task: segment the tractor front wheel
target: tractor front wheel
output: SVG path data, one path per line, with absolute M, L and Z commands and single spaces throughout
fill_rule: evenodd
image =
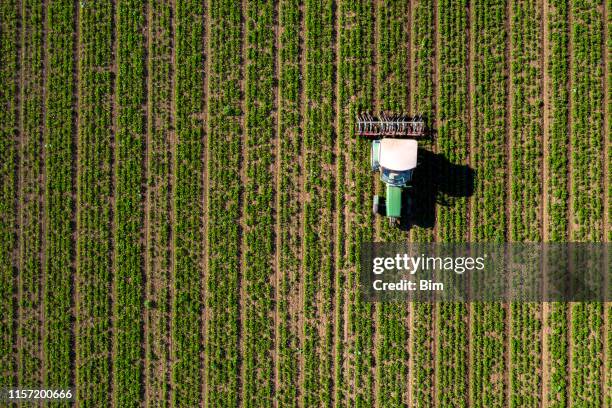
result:
M 374 195 L 373 200 L 372 211 L 374 215 L 378 215 L 383 213 L 384 207 L 384 198 L 377 195 Z

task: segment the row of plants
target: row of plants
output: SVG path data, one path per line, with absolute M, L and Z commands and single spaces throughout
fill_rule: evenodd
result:
M 506 211 L 506 181 L 507 165 L 506 142 L 506 52 L 507 42 L 505 26 L 507 19 L 507 2 L 502 0 L 485 1 L 480 0 L 475 3 L 472 11 L 473 63 L 471 79 L 475 85 L 471 112 L 472 120 L 471 138 L 472 142 L 472 162 L 477 176 L 474 185 L 474 203 L 471 207 L 472 230 L 470 235 L 472 241 L 489 242 L 504 242 L 506 238 L 507 220 Z M 500 302 L 483 303 L 478 302 L 471 305 L 471 328 L 470 381 L 471 403 L 476 407 L 501 407 L 505 405 L 506 339 L 506 328 L 507 310 Z
M 175 9 L 175 129 L 176 135 L 174 163 L 174 234 L 172 334 L 172 405 L 190 407 L 200 405 L 202 400 L 201 373 L 202 332 L 201 328 L 203 312 L 202 292 L 203 244 L 203 153 L 204 70 L 204 7 L 200 1 L 177 2 Z
M 334 161 L 334 32 L 333 5 L 331 1 L 306 0 L 304 11 L 305 26 L 304 105 L 303 145 L 304 153 L 303 212 L 303 297 L 304 318 L 303 327 L 303 352 L 304 356 L 302 401 L 305 406 L 331 406 L 332 402 L 333 328 L 332 312 L 333 272 L 333 241 L 329 239 L 333 234 L 333 215 L 335 178 L 332 169 Z
M 336 191 L 336 207 L 338 211 L 337 238 L 337 317 L 346 306 L 348 322 L 339 317 L 336 322 L 337 341 L 336 364 L 344 364 L 344 373 L 336 376 L 338 387 L 336 405 L 348 404 L 358 407 L 374 406 L 374 340 L 373 305 L 361 298 L 359 286 L 361 243 L 372 241 L 374 236 L 373 220 L 370 208 L 374 187 L 370 171 L 367 166 L 370 152 L 370 142 L 356 137 L 354 129 L 354 121 L 358 112 L 372 109 L 374 93 L 374 75 L 373 71 L 374 55 L 371 44 L 374 28 L 374 6 L 368 1 L 341 1 L 338 6 L 338 36 L 337 75 L 338 89 L 337 156 L 336 173 L 339 178 Z M 349 375 L 353 378 L 342 378 Z M 340 329 L 346 327 L 346 332 Z
M 41 354 L 42 340 L 41 324 L 42 298 L 42 259 L 43 187 L 43 65 L 43 4 L 33 1 L 24 1 L 21 5 L 22 55 L 21 66 L 20 105 L 20 127 L 21 139 L 19 155 L 20 166 L 19 177 L 19 203 L 20 213 L 18 223 L 20 232 L 18 281 L 19 285 L 18 338 L 18 384 L 25 386 L 34 386 L 40 383 L 43 371 Z
M 15 228 L 17 217 L 17 208 L 16 204 L 17 190 L 16 186 L 17 160 L 16 154 L 17 146 L 17 126 L 18 122 L 17 101 L 17 88 L 19 68 L 18 62 L 19 48 L 19 21 L 18 2 L 10 0 L 0 2 L 0 83 L 3 84 L 0 91 L 0 368 L 0 386 L 5 387 L 15 385 L 15 375 L 16 361 L 13 348 L 15 332 L 14 325 L 15 309 L 13 301 L 13 294 L 15 290 L 14 278 L 15 254 L 17 246 L 17 238 Z
M 549 129 L 547 135 L 547 186 L 548 238 L 551 242 L 565 242 L 568 237 L 568 158 L 569 154 L 568 145 L 569 140 L 568 123 L 568 71 L 569 63 L 568 56 L 569 28 L 568 1 L 550 0 L 546 12 L 546 20 L 550 53 L 546 65 L 548 76 L 549 102 Z M 546 324 L 548 332 L 547 340 L 544 346 L 549 357 L 548 374 L 548 384 L 543 385 L 548 391 L 545 400 L 552 407 L 566 407 L 568 403 L 568 304 L 559 302 L 550 303 Z
M 141 0 L 120 0 L 117 4 L 117 34 L 116 57 L 117 66 L 116 87 L 116 109 L 117 125 L 115 139 L 115 177 L 114 196 L 115 200 L 114 217 L 115 226 L 114 249 L 114 297 L 113 398 L 115 406 L 138 406 L 142 392 L 143 358 L 142 354 L 143 306 L 142 290 L 144 267 L 143 227 L 144 179 L 145 117 L 144 104 L 146 100 L 145 73 L 145 3 Z
M 570 354 L 571 355 L 569 401 L 570 406 L 583 406 L 592 407 L 601 406 L 604 397 L 602 383 L 603 336 L 602 332 L 603 318 L 603 302 L 579 302 L 571 305 L 571 313 Z
M 567 1 L 551 0 L 547 14 L 548 42 L 550 46 L 550 54 L 546 67 L 548 75 L 549 103 L 550 112 L 549 117 L 550 124 L 547 136 L 548 140 L 547 146 L 548 150 L 547 161 L 548 166 L 547 183 L 548 238 L 552 242 L 562 242 L 568 239 L 568 185 L 567 181 L 568 169 L 568 144 L 569 140 L 568 129 L 568 56 L 569 27 L 568 20 L 568 5 Z
M 540 28 L 541 14 L 541 7 L 527 1 L 516 1 L 511 3 L 510 36 L 510 112 L 511 118 L 509 126 L 511 148 L 510 163 L 512 178 L 510 185 L 511 192 L 510 225 L 509 237 L 512 242 L 541 242 L 541 221 L 542 168 L 541 164 L 542 148 L 542 98 L 541 79 L 543 75 L 541 61 L 541 47 L 542 41 Z M 522 407 L 536 406 L 540 404 L 541 368 L 541 342 L 533 340 L 540 339 L 541 323 L 541 304 L 529 302 L 517 302 L 510 305 L 510 332 L 509 345 L 510 361 L 509 398 L 511 406 Z
M 602 221 L 603 217 L 603 190 L 602 186 L 603 172 L 603 107 L 602 30 L 602 17 L 601 4 L 596 1 L 586 1 L 582 2 L 572 2 L 570 9 L 572 25 L 570 42 L 571 50 L 571 89 L 570 98 L 571 132 L 570 136 L 571 156 L 571 169 L 572 221 L 575 225 L 570 236 L 572 241 L 601 241 L 603 237 Z
M 274 360 L 275 326 L 270 323 L 270 316 L 275 313 L 274 297 L 275 255 L 275 225 L 274 210 L 276 203 L 275 178 L 273 171 L 276 139 L 278 134 L 275 117 L 276 91 L 275 68 L 276 62 L 275 3 L 263 0 L 251 0 L 246 3 L 245 59 L 245 129 L 243 166 L 245 170 L 243 218 L 244 261 L 242 285 L 245 294 L 242 319 L 243 331 L 243 359 L 242 404 L 246 407 L 272 406 L 274 395 Z
M 407 12 L 410 2 L 404 0 L 395 2 L 382 2 L 376 6 L 375 48 L 377 52 L 376 57 L 376 76 L 377 110 L 402 113 L 407 113 L 408 97 L 408 71 L 407 67 L 408 57 L 408 29 L 409 25 Z M 377 340 L 375 345 L 376 371 L 376 402 L 378 407 L 396 407 L 407 403 L 408 349 L 407 305 L 402 302 L 381 302 L 376 305 L 376 324 Z M 375 221 L 377 225 L 377 241 L 394 242 L 406 241 L 409 233 L 391 224 L 383 217 L 378 217 Z M 384 196 L 384 185 L 379 179 L 379 174 L 374 174 L 378 193 Z
M 517 407 L 531 407 L 540 405 L 541 385 L 541 351 L 542 347 L 540 339 L 541 329 L 541 304 L 533 302 L 512 302 L 511 307 L 511 332 L 509 341 L 510 363 L 510 405 Z
M 241 237 L 244 224 L 239 223 L 241 212 L 243 162 L 241 152 L 243 148 L 242 108 L 243 50 L 243 18 L 242 9 L 229 0 L 214 0 L 209 3 L 208 12 L 210 29 L 207 34 L 209 54 L 208 95 L 208 155 L 207 171 L 208 179 L 207 212 L 207 261 L 206 304 L 207 308 L 205 363 L 206 403 L 211 406 L 236 406 L 241 399 L 240 390 L 240 305 L 247 300 L 241 298 L 240 272 L 241 266 Z M 245 288 L 246 293 L 253 288 Z
M 437 207 L 437 237 L 439 241 L 457 243 L 466 241 L 468 229 L 467 220 L 467 199 L 464 192 L 469 190 L 469 179 L 467 163 L 469 145 L 468 96 L 468 74 L 467 70 L 469 42 L 468 31 L 468 10 L 466 1 L 440 0 L 437 5 L 438 73 L 437 111 L 438 118 L 437 151 L 449 164 L 446 168 L 436 170 L 443 172 L 438 176 L 454 190 L 438 192 L 444 197 L 445 205 Z M 438 338 L 436 350 L 436 401 L 439 406 L 468 406 L 468 305 L 460 302 L 445 302 L 439 304 L 436 319 Z
M 540 33 L 541 8 L 526 1 L 516 1 L 512 3 L 510 38 L 511 53 L 510 57 L 511 107 L 510 111 L 511 119 L 509 126 L 511 145 L 510 163 L 512 176 L 511 189 L 510 237 L 513 242 L 537 242 L 541 241 L 540 199 L 542 192 L 541 184 L 542 128 L 542 109 L 543 101 L 541 91 L 541 48 L 542 39 Z
M 301 132 L 301 99 L 302 71 L 300 53 L 300 34 L 302 30 L 302 19 L 300 14 L 301 0 L 282 0 L 279 5 L 279 48 L 278 53 L 279 71 L 278 144 L 277 153 L 278 166 L 277 185 L 278 192 L 277 211 L 278 236 L 277 241 L 279 283 L 277 305 L 278 327 L 277 360 L 278 374 L 276 391 L 279 406 L 296 408 L 298 404 L 299 359 L 300 347 L 299 291 L 301 278 L 302 223 L 300 219 L 301 207 L 300 193 L 304 167 L 300 160 L 302 151 Z
M 110 405 L 112 398 L 111 389 L 112 315 L 111 302 L 112 282 L 112 212 L 113 104 L 114 75 L 113 32 L 115 9 L 111 3 L 88 3 L 78 9 L 79 33 L 77 170 L 76 271 L 74 280 L 76 305 L 75 340 L 75 369 L 76 399 L 84 406 Z
M 423 115 L 427 127 L 431 129 L 435 126 L 435 94 L 434 79 L 435 71 L 435 5 L 433 0 L 424 0 L 416 3 L 412 9 L 412 37 L 410 63 L 411 71 L 411 106 L 413 114 Z M 431 334 L 434 330 L 436 305 L 428 302 L 413 302 L 412 307 L 412 362 L 411 387 L 412 391 L 411 400 L 414 406 L 421 407 L 432 406 L 434 402 L 434 373 L 435 369 L 434 338 Z M 433 216 L 434 209 L 434 183 L 431 183 L 431 178 L 435 173 L 429 162 L 421 162 L 420 171 L 413 183 L 415 190 L 419 192 L 413 211 L 413 219 L 426 220 Z M 432 229 L 420 226 L 420 222 L 411 226 L 411 239 L 415 242 L 426 242 L 434 240 Z M 434 144 L 426 140 L 419 143 L 421 148 L 430 151 L 434 150 Z
M 67 389 L 71 385 L 71 355 L 73 338 L 71 334 L 71 283 L 73 271 L 72 253 L 74 246 L 72 239 L 74 212 L 73 163 L 74 146 L 73 133 L 76 127 L 73 118 L 75 112 L 74 103 L 75 77 L 73 72 L 75 67 L 75 4 L 69 0 L 53 0 L 47 3 L 46 14 L 46 55 L 44 146 L 45 168 L 45 230 L 44 269 L 45 273 L 44 298 L 44 377 L 43 384 L 51 384 L 60 389 Z
M 604 105 L 603 88 L 602 45 L 603 23 L 601 3 L 596 1 L 575 2 L 570 3 L 571 24 L 570 28 L 571 66 L 570 115 L 571 131 L 570 135 L 571 157 L 570 164 L 573 225 L 570 235 L 571 241 L 600 242 L 605 236 L 603 229 L 603 147 L 604 143 L 603 118 Z M 571 356 L 569 401 L 572 406 L 598 406 L 603 402 L 602 375 L 602 344 L 603 304 L 596 302 L 571 304 L 571 321 L 570 352 Z
M 148 76 L 148 107 L 147 130 L 148 135 L 147 158 L 147 201 L 149 209 L 146 214 L 148 230 L 146 253 L 146 278 L 145 321 L 148 329 L 145 333 L 145 374 L 144 379 L 145 401 L 164 407 L 169 406 L 170 363 L 171 279 L 173 260 L 171 255 L 173 215 L 173 146 L 174 116 L 172 111 L 173 103 L 173 39 L 174 9 L 171 0 L 161 0 L 150 3 L 149 11 L 149 39 L 147 72 Z

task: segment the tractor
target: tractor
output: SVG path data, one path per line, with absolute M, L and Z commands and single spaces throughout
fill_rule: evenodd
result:
M 385 198 L 374 194 L 372 208 L 374 215 L 385 215 L 393 225 L 398 223 L 401 217 L 403 206 L 405 206 L 405 213 L 410 215 L 413 206 L 411 194 L 406 194 L 406 204 L 402 203 L 403 189 L 411 189 L 413 173 L 418 164 L 417 160 L 418 144 L 416 138 L 426 136 L 424 119 L 419 116 L 410 118 L 400 115 L 393 115 L 381 114 L 377 118 L 367 113 L 358 115 L 356 123 L 356 132 L 360 136 L 372 139 L 371 150 L 371 169 L 380 173 L 380 178 L 386 187 Z

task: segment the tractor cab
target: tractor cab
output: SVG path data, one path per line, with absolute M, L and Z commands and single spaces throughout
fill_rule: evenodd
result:
M 401 216 L 402 200 L 402 189 L 411 187 L 413 172 L 417 165 L 417 160 L 418 144 L 416 140 L 410 139 L 404 139 L 384 138 L 372 141 L 371 152 L 371 162 L 372 170 L 380 172 L 380 178 L 386 186 L 386 199 L 375 195 L 373 202 L 373 212 L 376 214 L 384 213 L 384 215 L 393 219 L 399 219 Z

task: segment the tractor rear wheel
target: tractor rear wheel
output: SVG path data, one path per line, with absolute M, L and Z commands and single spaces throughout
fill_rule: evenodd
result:
M 373 198 L 373 202 L 372 209 L 373 215 L 378 215 L 380 212 L 380 198 L 378 195 L 374 195 Z

